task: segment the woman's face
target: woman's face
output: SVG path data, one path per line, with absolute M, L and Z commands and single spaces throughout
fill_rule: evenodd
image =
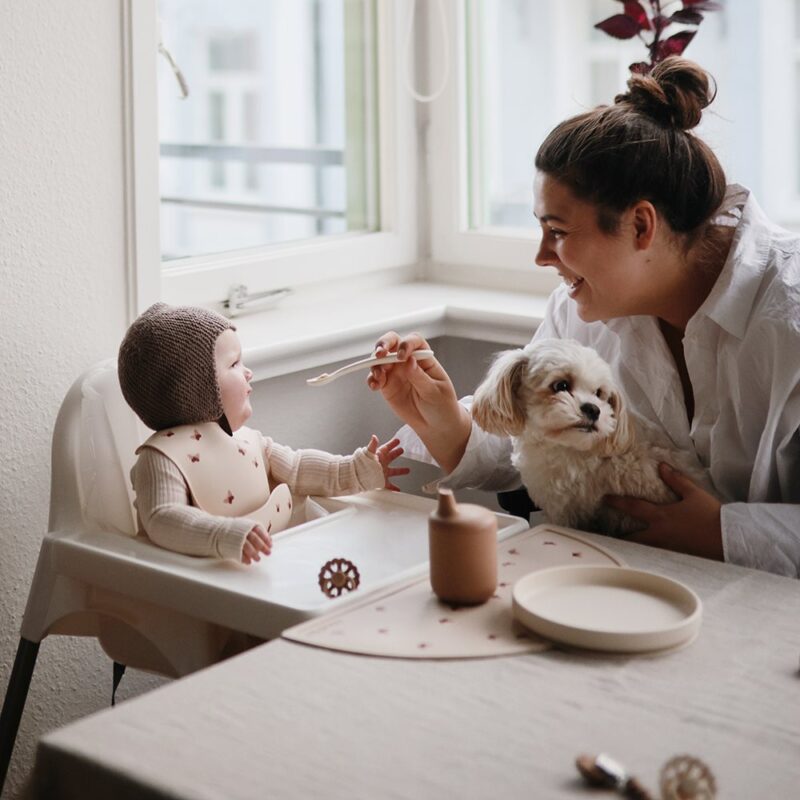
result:
M 637 314 L 649 313 L 654 290 L 652 270 L 645 269 L 648 258 L 632 212 L 622 214 L 618 231 L 609 235 L 599 228 L 595 206 L 576 197 L 566 185 L 544 173 L 538 171 L 534 184 L 534 213 L 542 227 L 542 240 L 536 258 L 537 265 L 555 267 L 569 287 L 569 296 L 577 303 L 579 317 L 587 322 Z
M 215 364 L 223 411 L 233 432 L 238 429 L 249 419 L 252 413 L 250 398 L 252 390 L 250 383 L 253 373 L 243 364 L 240 341 L 236 333 L 229 328 L 218 337 L 215 346 Z

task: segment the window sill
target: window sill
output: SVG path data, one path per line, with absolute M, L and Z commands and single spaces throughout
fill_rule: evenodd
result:
M 253 370 L 256 381 L 349 359 L 363 357 L 371 352 L 378 337 L 389 329 L 404 333 L 417 331 L 427 338 L 447 335 L 521 346 L 527 343 L 544 314 L 547 296 L 418 281 L 360 291 L 355 294 L 338 293 L 327 297 L 310 298 L 300 292 L 285 299 L 279 307 L 236 318 L 234 322 L 243 345 L 245 362 Z

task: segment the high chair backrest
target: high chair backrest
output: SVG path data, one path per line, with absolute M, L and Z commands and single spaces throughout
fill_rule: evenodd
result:
M 136 519 L 129 473 L 136 459 L 135 449 L 151 434 L 125 402 L 118 382 L 115 359 L 110 359 L 99 363 L 85 372 L 75 381 L 65 397 L 58 415 L 53 435 L 50 518 L 50 531 L 64 531 L 83 526 L 115 531 L 130 536 L 136 535 Z

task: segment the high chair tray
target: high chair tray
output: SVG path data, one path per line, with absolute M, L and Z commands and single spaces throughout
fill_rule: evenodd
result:
M 427 517 L 436 506 L 435 500 L 381 489 L 357 495 L 331 499 L 313 498 L 330 513 L 274 536 L 272 555 L 250 566 L 227 561 L 186 556 L 159 548 L 144 537 L 128 537 L 108 531 L 82 532 L 57 531 L 47 534 L 43 546 L 50 549 L 50 558 L 57 560 L 57 572 L 94 586 L 169 608 L 185 614 L 266 639 L 277 637 L 286 628 L 319 615 L 381 587 L 426 571 L 428 562 Z M 319 582 L 321 569 L 332 559 L 345 559 L 357 567 L 360 580 L 358 588 L 334 598 L 323 593 Z M 524 520 L 498 512 L 498 541 L 528 527 Z

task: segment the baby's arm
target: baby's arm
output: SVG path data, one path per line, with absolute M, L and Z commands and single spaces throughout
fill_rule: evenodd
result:
M 225 517 L 212 515 L 192 505 L 188 488 L 179 470 L 171 460 L 156 450 L 147 447 L 142 450 L 131 473 L 140 525 L 153 542 L 166 549 L 190 555 L 233 559 L 247 564 L 260 559 L 260 553 L 270 553 L 271 539 L 259 524 L 247 518 Z
M 307 495 L 334 496 L 354 493 L 388 486 L 388 477 L 399 474 L 405 474 L 406 470 L 389 469 L 389 464 L 403 452 L 390 442 L 378 448 L 377 438 L 348 456 L 334 455 L 323 451 L 310 449 L 294 450 L 274 442 L 268 437 L 263 437 L 265 460 L 269 465 L 270 473 L 277 482 L 286 483 L 295 495 Z

